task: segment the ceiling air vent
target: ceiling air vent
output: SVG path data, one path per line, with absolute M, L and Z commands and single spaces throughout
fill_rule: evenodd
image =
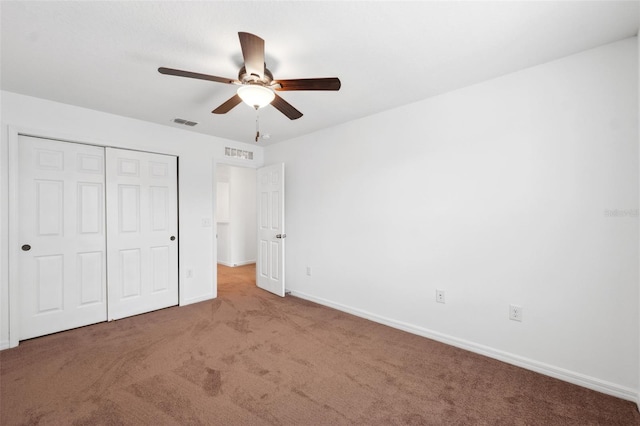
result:
M 197 122 L 187 120 L 179 118 L 175 118 L 173 121 L 178 124 L 182 124 L 187 126 L 191 126 L 192 127 L 198 124 Z
M 251 160 L 253 160 L 253 152 L 251 151 L 246 151 L 229 147 L 225 147 L 225 156 L 233 158 Z

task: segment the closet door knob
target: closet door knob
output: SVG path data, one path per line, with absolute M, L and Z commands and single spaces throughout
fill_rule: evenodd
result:
M 171 236 L 170 239 L 172 241 L 173 241 L 177 238 L 175 236 Z
M 22 245 L 21 249 L 24 251 L 29 251 L 31 248 L 32 247 L 28 244 L 24 244 L 26 245 Z

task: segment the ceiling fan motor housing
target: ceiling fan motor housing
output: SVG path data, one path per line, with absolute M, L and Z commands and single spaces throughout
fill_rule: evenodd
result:
M 273 76 L 271 72 L 267 69 L 265 63 L 264 71 L 264 75 L 262 78 L 258 75 L 254 74 L 248 74 L 244 65 L 239 71 L 238 80 L 243 84 L 256 84 L 264 86 L 270 86 L 273 80 Z

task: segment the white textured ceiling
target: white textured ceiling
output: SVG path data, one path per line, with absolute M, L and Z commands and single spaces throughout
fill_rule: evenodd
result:
M 277 79 L 339 76 L 343 88 L 338 92 L 280 92 L 281 96 L 305 114 L 293 122 L 270 106 L 260 110 L 260 132 L 272 135 L 270 141 L 260 140 L 260 144 L 273 143 L 426 98 L 638 34 L 638 1 L 428 2 L 291 2 L 277 1 L 177 2 L 133 1 L 81 2 L 1 2 L 1 89 L 245 142 L 253 142 L 256 112 L 242 103 L 225 115 L 214 115 L 210 111 L 234 94 L 236 86 L 158 74 L 157 67 L 164 66 L 236 79 L 242 60 L 237 32 L 245 30 L 266 40 L 266 64 Z M 171 122 L 177 117 L 200 122 L 192 129 Z

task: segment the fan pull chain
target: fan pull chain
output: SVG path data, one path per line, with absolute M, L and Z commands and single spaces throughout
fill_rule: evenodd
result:
M 259 128 L 259 113 L 257 108 L 256 111 L 256 133 L 255 142 L 258 142 L 259 140 L 260 135 Z

